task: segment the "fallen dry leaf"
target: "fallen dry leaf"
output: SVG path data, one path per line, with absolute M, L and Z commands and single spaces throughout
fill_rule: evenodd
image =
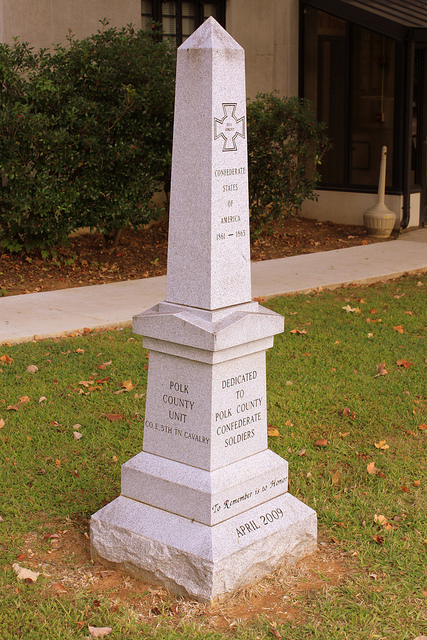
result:
M 290 331 L 291 334 L 295 334 L 300 335 L 309 333 L 305 330 L 306 329 L 300 330 L 296 328 Z
M 384 537 L 378 534 L 376 534 L 373 536 L 373 540 L 378 544 L 383 544 L 384 541 Z
M 404 332 L 404 330 L 402 326 L 401 325 L 397 325 L 393 327 L 393 329 L 401 334 L 405 333 Z
M 367 464 L 367 472 L 371 475 L 375 475 L 378 473 L 378 469 L 375 466 L 375 462 L 374 462 Z
M 386 364 L 384 363 L 379 363 L 381 364 L 377 365 L 377 374 L 373 377 L 380 377 L 378 376 L 388 375 L 388 371 L 385 368 Z
M 78 440 L 82 438 L 83 436 L 80 432 L 74 431 L 73 432 L 73 436 L 75 440 Z
M 13 569 L 17 575 L 17 577 L 19 580 L 35 582 L 39 576 L 41 574 L 38 572 L 34 572 L 19 565 L 15 562 L 12 566 Z
M 97 365 L 97 369 L 102 370 L 106 370 L 107 366 L 109 366 L 113 363 L 112 362 L 111 360 L 107 362 L 103 362 L 102 364 Z
M 38 401 L 38 403 L 41 403 L 45 401 L 46 400 L 48 399 L 44 396 L 41 396 Z
M 274 624 L 272 624 L 271 628 L 270 626 L 269 632 L 271 635 L 279 640 L 281 640 L 282 637 L 278 630 L 276 625 Z
M 350 419 L 355 419 L 355 415 L 354 411 L 352 411 L 347 407 L 346 406 L 343 410 L 343 415 L 352 418 Z
M 110 634 L 111 633 L 113 629 L 109 627 L 93 627 L 89 625 L 88 624 L 88 629 L 91 636 L 96 637 L 104 637 Z
M 406 493 L 410 493 L 410 489 L 406 486 L 401 486 L 401 488 L 402 492 Z
M 29 397 L 25 395 L 26 396 L 22 396 L 18 402 L 14 405 L 10 405 L 6 407 L 6 410 L 11 410 L 18 411 L 22 405 L 26 404 L 31 401 Z
M 421 480 L 415 480 L 417 481 L 413 481 L 415 482 L 413 483 L 415 487 L 419 487 L 421 484 Z
M 38 367 L 35 365 L 29 365 L 26 371 L 30 373 L 34 373 L 38 371 Z
M 421 424 L 417 427 L 421 430 L 427 431 L 427 424 L 423 423 L 424 424 Z
M 389 445 L 387 445 L 385 440 L 382 440 L 377 443 L 374 443 L 375 447 L 378 449 L 385 450 L 389 449 Z
M 375 515 L 374 517 L 374 521 L 381 526 L 382 526 L 385 531 L 390 531 L 396 529 L 398 525 L 389 522 L 387 518 L 383 515 Z
M 319 439 L 314 442 L 314 445 L 320 447 L 324 447 L 328 445 L 329 443 L 330 442 L 326 439 Z
M 76 349 L 76 353 L 79 353 L 84 354 L 85 352 L 85 350 L 81 348 L 77 348 L 79 349 Z
M 332 476 L 332 483 L 333 485 L 337 485 L 339 482 L 341 474 L 341 470 L 339 468 Z
M 5 425 L 5 421 L 2 419 L 0 419 L 0 429 L 4 428 Z
M 54 583 L 51 588 L 57 593 L 67 593 L 68 591 L 68 590 L 65 586 L 60 583 Z
M 413 362 L 409 362 L 405 359 L 401 359 L 396 361 L 397 366 L 402 366 L 406 368 L 408 368 L 413 365 Z
M 269 437 L 277 437 L 280 435 L 278 429 L 272 425 L 268 423 L 267 428 L 267 432 Z
M 5 362 L 7 364 L 11 364 L 15 361 L 12 358 L 5 354 L 1 356 L 0 355 L 0 360 L 1 362 Z
M 360 309 L 358 308 L 352 308 L 349 304 L 347 305 L 342 307 L 342 309 L 346 311 L 348 313 L 353 313 L 355 312 L 360 313 Z
M 126 391 L 129 391 L 135 388 L 137 386 L 132 384 L 131 380 L 126 380 L 120 383 L 119 382 L 119 387 L 120 387 Z
M 118 421 L 123 419 L 123 416 L 120 414 L 106 413 L 108 414 L 101 414 L 101 417 L 104 417 L 111 421 Z

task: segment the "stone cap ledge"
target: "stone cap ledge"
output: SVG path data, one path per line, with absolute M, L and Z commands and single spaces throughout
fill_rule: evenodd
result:
M 211 351 L 218 351 L 282 333 L 284 326 L 284 317 L 255 303 L 248 303 L 212 312 L 194 308 L 162 302 L 148 310 L 133 317 L 133 332 L 148 338 L 171 341 L 183 345 Z

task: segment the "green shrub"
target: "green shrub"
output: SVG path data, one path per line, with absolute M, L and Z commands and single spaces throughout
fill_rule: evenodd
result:
M 287 214 L 294 214 L 299 210 L 305 198 L 315 199 L 314 189 L 320 177 L 317 169 L 325 152 L 329 147 L 329 142 L 325 133 L 326 125 L 317 121 L 308 100 L 292 97 L 283 99 L 274 93 L 269 94 L 258 94 L 257 99 L 247 105 L 249 173 L 249 197 L 251 213 L 251 231 L 256 234 L 271 221 Z
M 52 54 L 43 49 L 35 54 L 27 44 L 0 45 L 0 245 L 13 250 L 49 247 L 65 240 L 71 231 L 83 226 L 95 227 L 108 235 L 129 224 L 137 226 L 148 222 L 159 213 L 150 201 L 154 192 L 160 189 L 170 176 L 174 87 L 174 54 L 167 42 L 160 42 L 153 34 L 127 27 L 122 29 L 109 28 L 79 42 L 70 35 L 67 47 L 57 46 Z

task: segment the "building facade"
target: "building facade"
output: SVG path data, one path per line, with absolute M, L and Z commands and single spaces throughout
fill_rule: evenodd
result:
M 317 219 L 363 225 L 363 212 L 375 204 L 382 145 L 388 148 L 386 205 L 396 213 L 398 226 L 415 227 L 426 222 L 427 143 L 427 6 L 418 0 L 112 0 L 0 0 L 0 41 L 11 43 L 16 36 L 37 48 L 50 46 L 54 43 L 65 43 L 70 29 L 77 39 L 87 36 L 101 28 L 100 20 L 107 19 L 114 27 L 129 24 L 151 29 L 153 22 L 162 23 L 164 35 L 179 45 L 209 16 L 213 15 L 246 50 L 247 97 L 276 90 L 283 95 L 301 95 L 312 100 L 318 119 L 327 122 L 333 148 L 323 162 L 317 202 L 307 201 L 303 206 L 303 214 Z

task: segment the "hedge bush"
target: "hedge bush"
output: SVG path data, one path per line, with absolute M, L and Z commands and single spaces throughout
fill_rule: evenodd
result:
M 44 50 L 34 53 L 28 44 L 0 45 L 0 247 L 12 250 L 39 248 L 44 249 L 66 242 L 70 232 L 81 227 L 96 228 L 108 236 L 128 225 L 140 226 L 152 220 L 160 212 L 152 205 L 152 194 L 170 182 L 174 91 L 175 53 L 167 42 L 159 40 L 157 32 L 136 31 L 130 26 L 122 29 L 110 28 L 103 22 L 104 30 L 79 42 L 69 35 L 67 47 L 59 46 L 52 52 Z M 324 125 L 317 122 L 308 101 L 295 98 L 281 98 L 273 93 L 258 95 L 256 100 L 248 104 L 249 189 L 252 231 L 257 233 L 270 221 L 298 210 L 305 198 L 315 198 L 314 189 L 319 178 L 318 167 L 329 144 Z
M 159 41 L 153 33 L 135 30 L 130 26 L 122 29 L 107 28 L 88 38 L 78 41 L 70 35 L 67 47 L 58 46 L 52 53 L 42 50 L 36 53 L 26 44 L 0 45 L 0 246 L 13 250 L 50 247 L 66 240 L 70 232 L 80 227 L 95 227 L 108 235 L 129 224 L 137 226 L 149 222 L 158 213 L 150 201 L 154 192 L 160 189 L 170 174 L 174 91 L 175 55 L 168 43 Z
M 251 215 L 251 230 L 255 235 L 270 222 L 283 216 L 296 214 L 306 198 L 315 199 L 315 187 L 320 178 L 318 169 L 324 154 L 330 146 L 324 123 L 317 122 L 309 100 L 294 97 L 284 98 L 274 93 L 268 94 L 258 94 L 256 99 L 247 105 L 248 137 L 248 152 L 249 196 Z

